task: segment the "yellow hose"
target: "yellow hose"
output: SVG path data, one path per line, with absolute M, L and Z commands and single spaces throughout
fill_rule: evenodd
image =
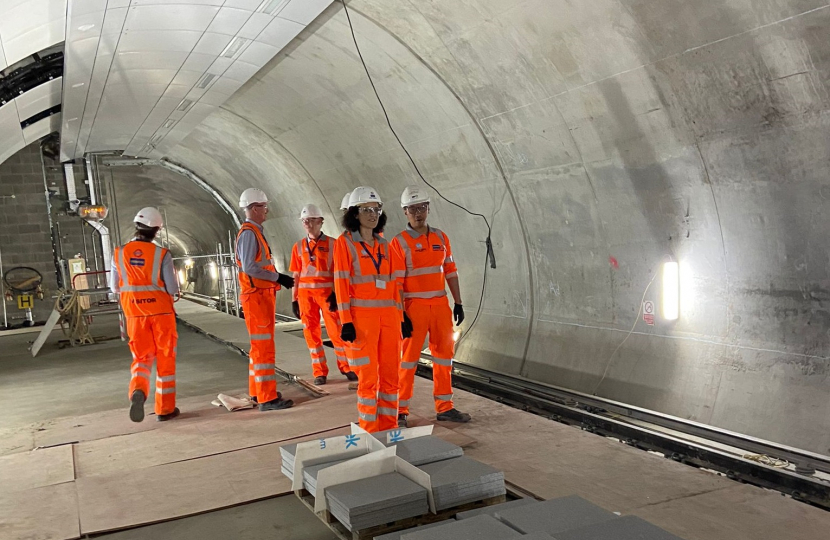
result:
M 80 301 L 80 294 L 76 291 L 69 292 L 61 288 L 54 308 L 61 314 L 60 322 L 63 333 L 69 339 L 71 346 L 93 344 L 94 340 L 89 332 L 89 327 L 85 313 Z

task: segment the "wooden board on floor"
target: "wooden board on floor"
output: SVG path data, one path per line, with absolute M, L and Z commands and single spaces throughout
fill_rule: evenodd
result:
M 291 481 L 280 473 L 280 443 L 242 450 L 143 469 L 126 471 L 116 474 L 93 476 L 77 480 L 81 528 L 82 534 L 91 534 L 167 520 L 214 510 L 277 495 L 291 493 Z M 313 436 L 308 436 L 290 441 L 295 442 L 319 436 L 326 437 L 345 433 L 344 428 Z
M 184 422 L 182 417 L 164 424 L 163 428 L 129 435 L 79 443 L 76 449 L 76 467 L 78 479 L 96 475 L 106 475 L 196 458 L 289 439 L 313 432 L 330 430 L 350 423 L 356 417 L 354 396 L 345 393 L 341 395 L 311 400 L 287 410 L 262 413 L 256 410 L 241 411 L 214 416 L 207 422 Z
M 80 537 L 78 502 L 75 483 L 70 482 L 14 492 L 4 492 L 0 489 L 0 537 L 4 540 L 72 540 Z
M 41 449 L 0 457 L 0 478 L 2 478 L 2 491 L 7 492 L 24 491 L 40 487 L 70 482 L 75 479 L 72 444 L 58 447 Z

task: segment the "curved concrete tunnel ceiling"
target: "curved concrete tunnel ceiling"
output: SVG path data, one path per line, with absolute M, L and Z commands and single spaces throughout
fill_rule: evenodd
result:
M 219 242 L 227 252 L 229 230 L 235 234 L 237 226 L 233 220 L 210 194 L 196 187 L 191 180 L 160 166 L 122 167 L 100 167 L 106 181 L 111 176 L 116 196 L 117 219 L 121 233 L 118 244 L 126 243 L 134 237 L 133 219 L 140 209 L 147 206 L 157 206 L 165 215 L 165 230 L 160 234 L 165 241 L 169 235 L 171 252 L 177 257 L 186 255 L 215 253 Z
M 824 238 L 830 219 L 821 209 L 828 194 L 828 78 L 830 11 L 824 1 L 654 3 L 640 0 L 411 2 L 382 0 L 354 0 L 349 3 L 359 43 L 395 126 L 425 176 L 449 198 L 491 218 L 498 269 L 488 271 L 483 313 L 456 356 L 462 360 L 821 452 L 830 453 L 827 392 L 828 252 Z M 341 4 L 335 4 L 167 156 L 204 176 L 232 202 L 246 186 L 263 186 L 274 201 L 275 218 L 265 225 L 285 266 L 291 244 L 303 234 L 295 214 L 307 202 L 324 203 L 328 234 L 337 234 L 336 211 L 341 195 L 359 183 L 376 186 L 389 205 L 391 232 L 405 225 L 396 203 L 403 186 L 419 180 L 388 130 L 354 50 Z M 468 312 L 475 312 L 482 281 L 485 231 L 481 221 L 437 200 L 431 220 L 453 238 Z M 681 263 L 681 312 L 677 322 L 658 318 L 652 328 L 641 321 L 641 299 L 661 302 L 661 263 L 672 260 Z

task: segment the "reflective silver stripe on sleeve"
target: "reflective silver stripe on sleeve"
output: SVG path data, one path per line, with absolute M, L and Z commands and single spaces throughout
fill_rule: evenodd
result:
M 346 244 L 349 249 L 352 260 L 353 272 L 353 276 L 362 276 L 362 273 L 360 265 L 360 261 L 353 237 L 353 235 L 350 231 L 347 235 L 347 240 Z
M 375 399 L 365 398 L 358 396 L 357 400 L 358 404 L 362 405 L 367 406 L 373 407 L 377 405 L 377 401 Z
M 453 394 L 446 394 L 442 395 L 434 395 L 434 399 L 436 400 L 445 401 L 451 401 L 453 398 Z
M 351 306 L 349 302 L 345 302 L 347 303 L 339 303 L 337 304 L 338 310 L 349 311 Z
M 251 334 L 249 338 L 253 341 L 268 340 L 272 340 L 273 336 L 270 334 Z
M 410 400 L 399 400 L 398 404 L 400 408 L 401 407 L 409 407 L 410 403 Z
M 157 387 L 156 389 L 156 393 L 159 394 L 175 394 L 176 390 L 175 386 L 173 387 L 169 387 L 165 388 Z
M 387 394 L 378 392 L 378 399 L 382 400 L 391 401 L 397 401 L 398 399 L 398 394 Z
M 159 288 L 163 287 L 163 281 L 161 275 L 161 264 L 163 256 L 163 250 L 160 246 L 153 244 L 155 249 L 153 265 L 152 269 L 151 282 L 152 283 L 156 284 Z
M 406 271 L 402 270 L 397 270 L 392 273 L 392 277 L 396 279 L 403 278 L 406 276 Z
M 252 368 L 254 371 L 259 370 L 274 369 L 275 365 L 270 363 L 261 363 L 259 364 L 254 364 L 253 363 Z
M 177 376 L 173 375 L 169 375 L 171 376 L 157 376 L 156 378 L 157 384 L 162 383 L 175 382 Z
M 453 360 L 449 359 L 433 358 L 433 363 L 442 366 L 450 366 L 451 368 Z
M 349 365 L 354 367 L 366 365 L 370 364 L 370 358 L 368 357 L 364 357 L 360 358 L 356 358 L 350 359 L 348 361 Z
M 259 376 L 255 376 L 255 382 L 275 381 L 276 380 L 276 376 L 275 374 L 273 375 Z
M 397 408 L 378 407 L 377 412 L 378 415 L 389 416 L 397 416 L 398 413 Z
M 129 281 L 128 276 L 126 272 L 125 257 L 125 253 L 123 248 L 118 249 L 118 255 L 117 260 L 119 267 L 120 277 L 122 284 L 120 284 L 120 290 L 123 292 L 128 285 L 129 287 Z
M 337 279 L 349 279 L 350 275 L 349 272 L 343 271 L 338 271 L 334 273 L 334 278 Z
M 410 248 L 404 237 L 404 233 L 403 232 L 398 235 L 397 236 L 399 244 L 404 252 L 406 269 L 407 272 L 413 268 L 412 256 Z
M 440 291 L 412 292 L 404 292 L 404 298 L 420 298 L 424 299 L 442 297 L 446 296 L 446 291 L 442 290 Z
M 457 271 L 453 271 L 445 275 L 445 276 L 447 279 L 459 276 Z
M 401 362 L 401 366 L 399 366 L 403 369 L 415 369 L 417 366 L 418 362 Z

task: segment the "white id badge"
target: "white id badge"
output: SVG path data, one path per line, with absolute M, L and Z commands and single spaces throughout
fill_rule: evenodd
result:
M 378 279 L 377 278 L 375 282 L 377 290 L 378 289 L 386 289 L 386 282 L 382 280 Z

